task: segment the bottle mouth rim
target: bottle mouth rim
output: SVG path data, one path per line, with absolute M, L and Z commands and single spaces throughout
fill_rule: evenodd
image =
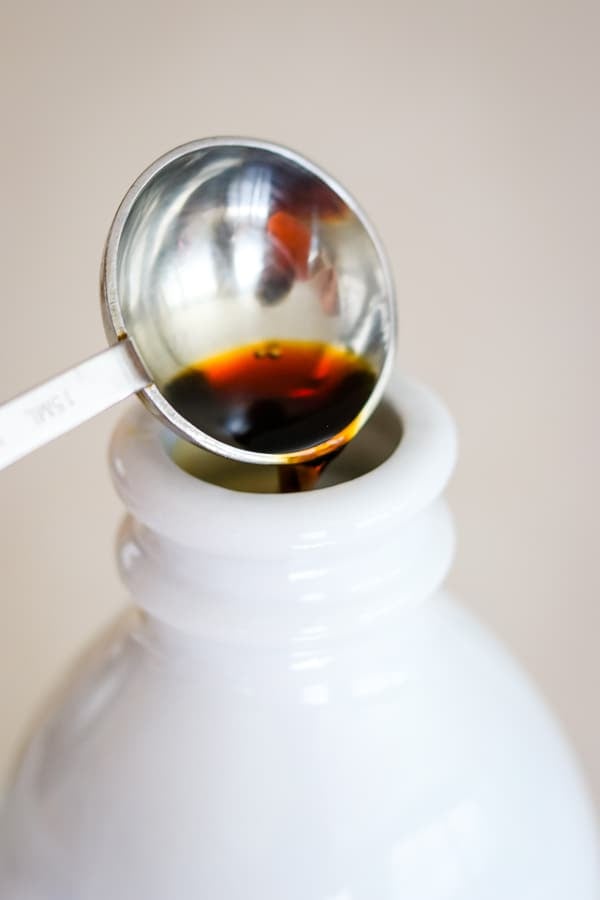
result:
M 401 425 L 401 435 L 381 461 L 361 473 L 311 491 L 289 494 L 248 492 L 202 480 L 186 471 L 173 458 L 174 436 L 139 404 L 131 408 L 116 428 L 111 445 L 111 473 L 116 490 L 132 515 L 145 526 L 176 542 L 201 548 L 207 552 L 222 553 L 235 542 L 237 554 L 266 558 L 308 548 L 337 546 L 404 524 L 441 494 L 454 467 L 457 449 L 456 432 L 451 417 L 440 400 L 420 384 L 397 375 L 391 378 L 384 400 Z M 363 441 L 369 442 L 369 423 L 363 429 Z

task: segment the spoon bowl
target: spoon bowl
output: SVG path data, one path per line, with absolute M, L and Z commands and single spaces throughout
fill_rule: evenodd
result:
M 168 386 L 176 376 L 195 364 L 238 347 L 296 341 L 343 348 L 365 360 L 375 375 L 372 392 L 351 427 L 356 431 L 377 405 L 392 364 L 395 332 L 394 294 L 389 269 L 380 243 L 364 213 L 340 185 L 313 164 L 287 148 L 255 140 L 222 138 L 196 141 L 174 149 L 156 161 L 135 181 L 119 208 L 108 237 L 103 266 L 102 285 L 105 327 L 112 344 L 127 338 L 150 380 L 139 394 L 148 406 L 185 439 L 234 460 L 263 463 L 300 461 L 314 454 L 314 447 L 290 447 L 277 454 L 248 450 L 231 435 L 191 420 L 169 395 Z

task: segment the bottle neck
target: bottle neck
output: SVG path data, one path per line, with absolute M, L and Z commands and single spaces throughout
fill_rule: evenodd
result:
M 159 624 L 221 642 L 271 644 L 287 641 L 307 643 L 352 633 L 382 621 L 394 612 L 420 602 L 440 588 L 453 556 L 454 537 L 451 519 L 441 496 L 455 460 L 455 434 L 451 420 L 440 402 L 421 386 L 398 378 L 391 384 L 384 404 L 330 471 L 330 486 L 300 494 L 255 494 L 206 483 L 184 471 L 173 462 L 173 438 L 141 408 L 132 410 L 117 428 L 111 448 L 112 473 L 118 491 L 130 512 L 120 532 L 118 553 L 121 573 L 137 604 Z

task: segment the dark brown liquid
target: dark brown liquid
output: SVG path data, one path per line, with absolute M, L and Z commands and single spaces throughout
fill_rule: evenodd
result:
M 287 456 L 308 448 L 316 449 L 300 463 L 285 463 L 280 466 L 280 489 L 285 492 L 303 490 L 313 486 L 325 466 L 353 436 L 352 425 L 371 394 L 377 376 L 367 361 L 350 351 L 319 342 L 282 340 L 246 345 L 199 362 L 185 369 L 167 384 L 163 394 L 174 408 L 190 422 L 215 438 L 251 451 Z

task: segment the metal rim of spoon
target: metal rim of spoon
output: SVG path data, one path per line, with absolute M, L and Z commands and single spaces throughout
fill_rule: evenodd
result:
M 288 321 L 271 308 L 273 286 L 263 293 L 270 300 L 261 307 L 254 302 L 258 284 L 271 267 L 277 291 L 281 291 L 281 266 L 291 284 L 278 305 L 293 311 L 291 331 L 327 330 L 326 339 L 345 344 L 375 360 L 377 379 L 370 396 L 352 425 L 355 431 L 364 424 L 379 402 L 393 364 L 396 324 L 394 290 L 389 266 L 379 238 L 359 205 L 337 181 L 298 153 L 274 143 L 246 138 L 220 137 L 192 141 L 163 154 L 136 179 L 119 206 L 108 235 L 102 266 L 102 312 L 109 348 L 0 406 L 0 470 L 134 393 L 173 431 L 192 443 L 233 460 L 262 464 L 295 463 L 315 457 L 315 445 L 277 454 L 252 451 L 200 429 L 178 412 L 164 397 L 165 372 L 188 364 L 191 324 L 204 327 L 203 341 L 210 343 L 211 327 L 220 334 L 214 349 L 228 349 L 222 336 L 231 330 L 231 341 L 255 329 L 254 337 L 269 339 L 268 323 Z M 306 261 L 289 260 L 269 235 L 264 223 L 275 202 L 288 209 L 291 199 L 314 197 L 310 215 Z M 334 280 L 338 313 L 321 314 L 326 288 L 331 295 Z M 318 447 L 335 446 L 335 434 Z

